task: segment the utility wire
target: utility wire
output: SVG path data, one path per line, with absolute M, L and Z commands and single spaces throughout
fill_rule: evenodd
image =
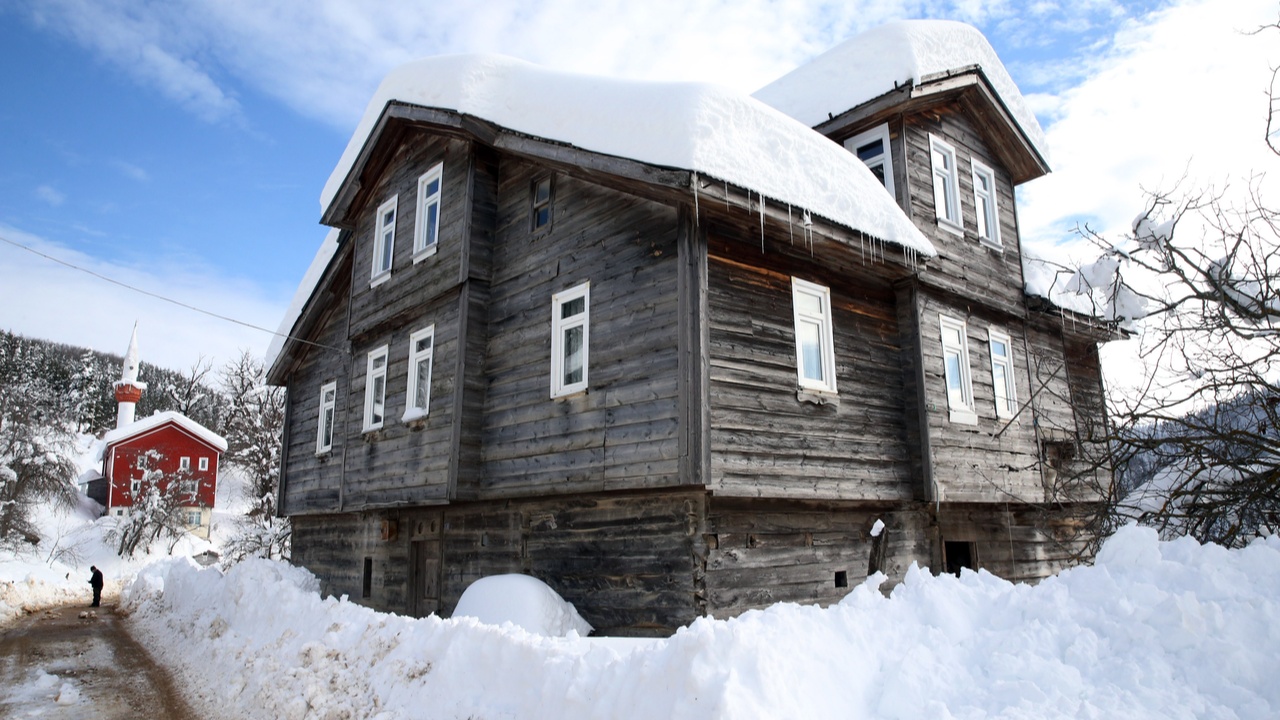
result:
M 0 241 L 21 249 L 48 260 L 72 269 L 80 271 L 117 286 L 212 317 L 266 333 L 335 352 L 345 354 L 345 350 L 272 330 L 197 307 L 153 292 L 136 287 L 88 269 L 49 255 L 0 235 Z

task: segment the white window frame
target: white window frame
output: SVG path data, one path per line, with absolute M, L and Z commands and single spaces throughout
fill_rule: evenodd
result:
M 390 199 L 379 206 L 376 218 L 372 263 L 371 286 L 376 285 L 389 280 L 394 260 L 394 245 L 396 225 L 398 220 L 398 196 L 393 195 Z M 392 216 L 389 227 L 385 222 L 388 211 Z M 385 266 L 382 265 L 385 257 Z
M 889 129 L 887 123 L 863 132 L 845 141 L 844 145 L 854 156 L 858 158 L 858 148 L 872 143 L 876 141 L 881 141 L 884 151 L 880 158 L 869 162 L 860 158 L 872 171 L 878 166 L 883 166 L 884 186 L 892 197 L 897 198 L 895 191 Z
M 930 156 L 936 219 L 943 228 L 957 234 L 963 234 L 962 211 L 960 205 L 958 188 L 957 154 L 955 147 L 930 133 L 929 137 L 930 143 Z M 938 163 L 940 157 L 946 162 Z M 946 212 L 949 207 L 951 212 Z
M 384 345 L 368 353 L 365 386 L 365 395 L 363 431 L 367 432 L 379 429 L 384 425 L 386 414 L 386 388 L 388 372 L 388 346 Z M 382 415 L 375 420 L 375 410 L 381 406 Z M 380 359 L 381 367 L 375 367 Z M 379 379 L 381 382 L 379 390 Z
M 413 262 L 418 262 L 435 254 L 438 247 L 442 204 L 443 184 L 443 162 L 438 162 L 418 179 L 417 210 L 415 220 Z M 436 191 L 429 194 L 428 189 L 432 181 L 436 182 Z M 432 208 L 435 212 L 433 218 L 428 215 Z
M 1017 398 L 1013 359 L 1013 352 L 1010 336 L 1002 331 L 992 328 L 988 328 L 988 337 L 992 366 L 992 376 L 996 414 L 998 418 L 1007 419 L 1013 418 L 1017 411 Z M 1003 344 L 1005 351 L 1003 355 L 997 353 L 996 343 Z M 997 373 L 997 367 L 1003 368 L 1003 383 Z
M 336 381 L 324 384 L 320 390 L 320 395 L 316 444 L 316 454 L 319 455 L 331 452 L 333 443 L 334 426 L 336 419 L 336 408 L 337 390 Z
M 965 321 L 940 314 L 940 336 L 942 348 L 944 391 L 948 402 L 950 420 L 957 423 L 977 424 L 977 415 L 973 398 L 971 366 L 968 352 L 967 325 Z M 951 356 L 956 358 L 959 375 L 959 396 L 951 391 L 951 378 L 948 371 L 948 360 Z M 951 332 L 957 333 L 960 340 L 958 344 L 948 337 Z
M 409 341 L 408 376 L 406 408 L 401 420 L 407 422 L 427 417 L 430 406 L 430 390 L 434 345 L 434 323 L 411 334 Z M 426 363 L 425 394 L 421 405 L 417 404 L 418 387 L 418 366 Z M 419 344 L 425 340 L 427 344 L 425 348 L 419 349 Z
M 796 351 L 796 363 L 798 383 L 801 388 L 831 393 L 837 393 L 831 301 L 829 288 L 797 278 L 792 277 L 793 301 L 793 316 Z M 815 379 L 806 375 L 803 349 L 801 343 L 802 325 L 818 325 L 820 362 L 823 377 Z M 802 311 L 800 300 L 803 296 L 819 301 L 820 313 L 816 314 Z
M 1001 249 L 999 212 L 998 208 L 996 178 L 994 171 L 988 166 L 975 159 L 971 160 L 977 235 L 983 243 L 997 249 Z M 981 190 L 985 179 L 988 190 Z
M 189 456 L 180 457 L 179 470 L 182 471 L 190 471 L 191 467 L 191 460 Z
M 587 389 L 589 380 L 590 314 L 590 281 L 552 295 L 552 335 L 550 393 L 552 398 L 578 393 Z M 571 383 L 565 383 L 565 349 L 564 339 L 566 331 L 582 327 L 582 375 L 579 381 Z M 562 317 L 562 306 L 580 298 L 583 299 L 583 311 L 567 318 Z
M 200 457 L 198 460 L 198 469 L 201 471 L 207 471 L 209 468 L 209 457 Z

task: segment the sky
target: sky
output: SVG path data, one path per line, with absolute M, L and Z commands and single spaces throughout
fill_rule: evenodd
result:
M 1071 231 L 1082 224 L 1109 234 L 1125 232 L 1144 202 L 1143 190 L 1200 184 L 1241 186 L 1252 173 L 1279 168 L 1262 143 L 1270 68 L 1280 64 L 1280 32 L 1244 34 L 1280 17 L 1274 0 L 1071 1 L 944 0 L 773 0 L 616 2 L 556 0 L 541 3 L 320 0 L 304 3 L 273 0 L 14 0 L 0 5 L 0 270 L 0 329 L 122 354 L 136 321 L 143 360 L 182 371 L 201 361 L 221 366 L 245 349 L 262 354 L 274 331 L 326 230 L 320 223 L 319 194 L 382 77 L 398 64 L 424 56 L 467 52 L 504 53 L 559 70 L 633 79 L 709 81 L 749 93 L 859 31 L 898 18 L 946 18 L 972 23 L 986 34 L 1047 131 L 1053 173 L 1020 187 L 1019 219 L 1024 243 L 1067 260 L 1088 256 Z

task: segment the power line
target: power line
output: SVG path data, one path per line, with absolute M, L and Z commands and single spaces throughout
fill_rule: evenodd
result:
M 344 354 L 345 350 L 284 333 L 275 331 L 243 321 L 200 308 L 120 281 L 39 251 L 33 248 L 0 235 L 0 240 L 6 243 L 58 264 L 87 274 L 120 287 L 209 316 L 249 328 L 309 345 Z

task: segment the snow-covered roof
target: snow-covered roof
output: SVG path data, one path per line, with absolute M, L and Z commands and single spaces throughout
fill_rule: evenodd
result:
M 269 369 L 273 367 L 283 349 L 287 337 L 293 329 L 307 301 L 319 282 L 324 272 L 337 250 L 340 230 L 331 229 L 319 248 L 294 295 L 293 299 L 268 347 L 265 357 L 265 366 Z
M 111 430 L 104 435 L 102 445 L 103 451 L 108 446 L 149 431 L 171 422 L 181 427 L 205 442 L 221 451 L 225 452 L 227 448 L 227 440 L 180 413 L 172 411 L 156 413 L 149 417 L 134 422 L 124 427 Z
M 926 79 L 978 66 L 1031 144 L 1047 163 L 1049 156 L 1043 130 L 994 50 L 980 31 L 966 23 L 940 20 L 903 20 L 889 23 L 866 31 L 836 46 L 757 91 L 753 96 L 811 127 L 815 126 L 909 82 L 919 86 Z
M 390 72 L 372 98 L 342 157 L 327 182 L 321 198 L 322 212 L 332 203 L 390 100 L 478 117 L 502 127 L 542 139 L 566 143 L 585 150 L 659 166 L 690 171 L 764 195 L 766 201 L 787 204 L 926 256 L 937 254 L 933 246 L 899 208 L 867 168 L 850 153 L 804 125 L 749 96 L 721 86 L 701 83 L 662 83 L 620 80 L 553 71 L 510 57 L 487 55 L 459 55 L 428 58 L 404 64 Z

